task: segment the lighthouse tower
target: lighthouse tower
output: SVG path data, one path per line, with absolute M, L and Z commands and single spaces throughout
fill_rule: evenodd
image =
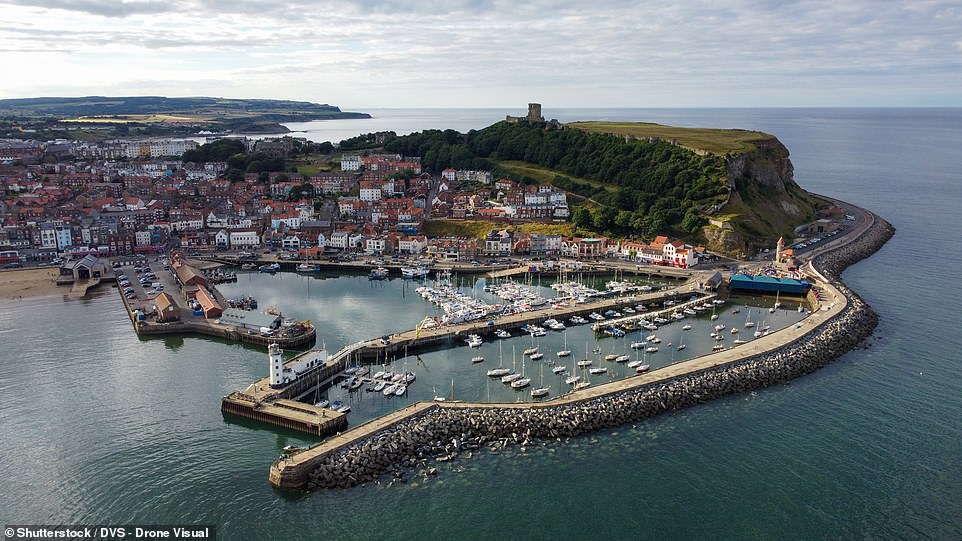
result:
M 271 342 L 268 347 L 270 367 L 269 374 L 271 388 L 278 388 L 283 387 L 284 383 L 283 370 L 282 351 L 279 347 L 276 342 Z
M 784 249 L 784 241 L 782 237 L 780 237 L 777 242 L 775 252 L 774 261 L 777 265 L 781 261 L 782 257 L 782 253 Z

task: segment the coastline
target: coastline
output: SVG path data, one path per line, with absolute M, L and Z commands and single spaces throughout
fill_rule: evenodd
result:
M 14 301 L 29 298 L 49 296 L 68 293 L 70 288 L 57 285 L 56 280 L 60 276 L 58 268 L 54 267 L 18 269 L 0 271 L 0 302 Z

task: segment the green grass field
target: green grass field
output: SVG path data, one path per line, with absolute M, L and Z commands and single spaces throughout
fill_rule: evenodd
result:
M 688 148 L 697 149 L 722 155 L 729 153 L 740 154 L 757 150 L 753 142 L 773 138 L 773 136 L 761 132 L 733 129 L 686 128 L 667 126 L 651 123 L 629 123 L 619 122 L 590 121 L 569 123 L 565 125 L 591 132 L 633 136 L 642 138 L 657 137 L 667 140 L 675 140 L 681 145 Z

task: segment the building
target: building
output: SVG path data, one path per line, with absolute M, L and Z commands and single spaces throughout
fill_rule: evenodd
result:
M 157 314 L 157 321 L 162 322 L 178 321 L 181 317 L 181 311 L 174 298 L 166 292 L 161 292 L 154 300 L 154 308 Z
M 220 316 L 222 322 L 234 325 L 246 329 L 256 330 L 265 329 L 277 329 L 280 325 L 282 316 L 269 314 L 257 311 L 244 310 L 232 308 L 226 308 Z
M 223 313 L 223 309 L 212 293 L 202 286 L 198 286 L 195 296 L 196 301 L 199 303 L 206 319 L 220 318 Z

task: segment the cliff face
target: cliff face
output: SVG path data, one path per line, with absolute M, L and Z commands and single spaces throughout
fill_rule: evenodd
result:
M 754 253 L 758 248 L 773 247 L 779 235 L 790 237 L 794 227 L 814 218 L 816 202 L 795 183 L 793 174 L 794 170 L 786 147 L 774 137 L 754 142 L 756 150 L 726 157 L 726 165 L 731 193 L 728 202 L 715 211 L 712 217 L 714 224 L 703 229 L 703 233 L 711 249 L 735 255 L 739 252 Z

